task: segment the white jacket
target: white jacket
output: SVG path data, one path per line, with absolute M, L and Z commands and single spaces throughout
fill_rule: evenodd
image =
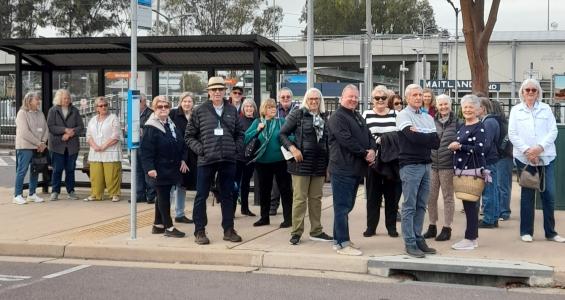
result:
M 536 101 L 532 110 L 527 108 L 526 104 L 522 102 L 514 106 L 511 110 L 509 121 L 508 136 L 513 145 L 513 156 L 521 162 L 527 165 L 528 161 L 524 153 L 529 147 L 540 145 L 545 149 L 540 155 L 544 165 L 547 165 L 556 158 L 556 151 L 555 142 L 558 132 L 555 118 L 549 105 L 542 102 Z

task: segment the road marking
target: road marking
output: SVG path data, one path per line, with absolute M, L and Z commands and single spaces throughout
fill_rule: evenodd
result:
M 58 272 L 43 276 L 42 278 L 50 279 L 58 277 L 64 275 L 80 270 L 92 266 L 90 265 L 81 265 L 71 268 Z
M 10 275 L 6 275 L 0 274 L 0 281 L 9 281 L 7 282 L 15 281 L 19 281 L 32 278 L 29 276 L 24 276 Z
M 9 166 L 9 164 L 5 161 L 3 160 L 5 159 L 0 158 L 0 166 Z

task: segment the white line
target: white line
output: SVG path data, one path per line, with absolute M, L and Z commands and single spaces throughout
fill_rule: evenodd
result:
M 50 279 L 58 277 L 64 275 L 80 270 L 92 266 L 90 265 L 81 265 L 68 269 L 55 273 L 43 276 L 42 278 Z
M 9 164 L 1 158 L 0 159 L 0 166 L 8 166 Z
M 26 279 L 30 279 L 32 277 L 28 276 L 24 276 L 10 275 L 6 275 L 0 274 L 0 281 L 18 281 Z

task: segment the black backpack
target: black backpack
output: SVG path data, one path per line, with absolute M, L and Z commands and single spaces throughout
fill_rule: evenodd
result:
M 509 139 L 508 134 L 508 120 L 502 116 L 496 115 L 490 115 L 485 118 L 494 118 L 498 122 L 499 126 L 499 138 L 497 142 L 497 150 L 500 158 L 509 157 L 513 157 L 513 146 Z

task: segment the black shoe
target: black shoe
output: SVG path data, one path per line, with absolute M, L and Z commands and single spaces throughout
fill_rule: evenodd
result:
M 496 221 L 495 223 L 491 224 L 487 223 L 482 220 L 481 220 L 478 227 L 481 228 L 491 229 L 499 227 L 498 226 L 498 222 Z
M 288 228 L 292 226 L 292 223 L 288 221 L 284 221 L 280 224 L 279 228 Z
M 136 203 L 142 203 L 147 201 L 144 199 L 138 199 L 137 198 Z M 128 203 L 131 203 L 131 199 L 128 199 Z
M 233 242 L 241 242 L 242 240 L 242 239 L 233 228 L 228 228 L 224 233 L 224 235 L 223 240 Z
M 269 212 L 269 215 L 272 216 L 276 216 L 277 214 L 277 208 L 271 208 Z
M 154 225 L 152 227 L 152 234 L 161 234 L 165 233 L 165 228 L 163 227 L 158 227 Z
M 388 230 L 388 234 L 389 236 L 394 238 L 399 237 L 399 234 L 396 229 L 391 229 L 393 230 Z
M 252 217 L 257 216 L 249 210 L 242 210 L 241 213 L 243 215 L 250 216 Z
M 449 227 L 442 227 L 442 229 L 440 233 L 435 239 L 437 241 L 445 241 L 450 240 L 451 236 L 451 231 L 453 230 Z
M 324 232 L 321 233 L 315 236 L 309 236 L 310 240 L 317 241 L 327 242 L 331 242 L 334 240 L 333 237 L 328 235 Z
M 367 229 L 363 232 L 363 236 L 366 237 L 370 237 L 376 235 L 376 234 L 375 230 L 371 230 Z
M 289 241 L 291 245 L 298 245 L 300 242 L 301 236 L 299 235 L 292 235 L 290 241 Z
M 202 245 L 210 244 L 210 240 L 208 239 L 204 230 L 199 231 L 195 232 L 195 243 Z
M 437 235 L 437 229 L 436 225 L 434 225 L 430 224 L 426 233 L 424 233 L 423 237 L 426 239 L 431 238 L 435 238 Z
M 423 258 L 425 257 L 425 253 L 418 247 L 414 245 L 415 246 L 410 246 L 408 244 L 405 248 L 406 254 L 408 254 L 410 256 L 417 258 Z
M 271 222 L 267 219 L 264 219 L 262 218 L 260 219 L 252 225 L 256 227 L 260 226 L 269 225 L 270 223 Z
M 173 227 L 173 229 L 171 230 L 166 229 L 164 235 L 168 237 L 172 237 L 179 238 L 185 237 L 185 233 L 180 231 Z
M 147 202 L 147 204 L 154 204 L 155 203 L 155 199 L 149 199 L 145 202 Z
M 423 253 L 428 254 L 436 254 L 436 249 L 428 247 L 428 246 L 425 241 L 426 240 L 416 241 L 417 246 Z
M 187 216 L 183 216 L 181 217 L 175 217 L 175 222 L 178 223 L 184 223 L 191 224 L 195 222 L 189 218 L 185 217 Z

